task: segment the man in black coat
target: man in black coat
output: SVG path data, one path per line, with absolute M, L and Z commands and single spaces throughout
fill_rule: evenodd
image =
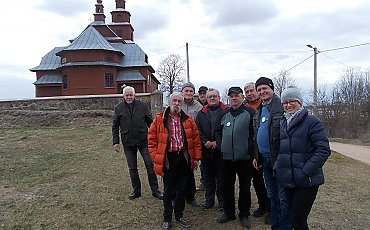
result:
M 221 193 L 221 181 L 222 159 L 222 154 L 220 150 L 220 141 L 218 144 L 217 142 L 215 133 L 216 129 L 220 129 L 222 116 L 227 112 L 228 107 L 220 101 L 220 94 L 218 90 L 212 88 L 207 91 L 206 96 L 208 104 L 206 104 L 198 114 L 196 118 L 196 122 L 199 130 L 202 144 L 202 164 L 204 168 L 205 180 L 205 203 L 203 207 L 206 210 L 211 209 L 215 203 L 215 194 L 217 194 L 219 209 L 223 211 L 224 205 L 224 201 Z
M 147 104 L 141 101 L 135 99 L 135 89 L 127 85 L 123 90 L 123 97 L 124 101 L 118 104 L 115 108 L 114 118 L 112 126 L 113 144 L 116 152 L 120 152 L 119 129 L 121 132 L 121 139 L 129 170 L 133 191 L 128 198 L 131 200 L 135 199 L 141 196 L 141 184 L 137 167 L 137 151 L 139 151 L 144 161 L 146 168 L 149 182 L 153 196 L 161 200 L 163 197 L 161 193 L 158 189 L 158 181 L 153 169 L 153 163 L 149 154 L 147 144 L 147 131 L 153 120 Z

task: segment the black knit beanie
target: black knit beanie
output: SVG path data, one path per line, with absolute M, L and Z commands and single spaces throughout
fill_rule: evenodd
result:
M 274 89 L 273 81 L 270 79 L 265 77 L 261 77 L 256 81 L 255 86 L 256 89 L 259 85 L 265 85 L 269 86 L 273 91 Z

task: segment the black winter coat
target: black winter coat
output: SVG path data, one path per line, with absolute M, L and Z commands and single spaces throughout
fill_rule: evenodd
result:
M 133 107 L 131 112 L 127 103 L 123 102 L 119 103 L 115 108 L 114 118 L 112 125 L 113 144 L 119 144 L 119 129 L 121 133 L 121 141 L 124 146 L 132 146 L 139 145 L 147 143 L 147 138 L 148 128 L 151 124 L 153 120 L 152 116 L 146 103 L 135 99 L 132 103 L 133 103 Z
M 216 112 L 216 116 L 215 117 L 216 123 L 215 128 L 212 132 L 211 127 L 211 123 L 210 116 L 209 105 L 205 105 L 198 113 L 196 117 L 196 124 L 197 124 L 200 135 L 201 142 L 202 146 L 202 155 L 205 156 L 211 157 L 212 154 L 216 153 L 220 153 L 221 139 L 217 138 L 216 131 L 221 129 L 221 119 L 225 113 L 226 113 L 228 108 L 225 104 L 221 103 L 220 104 L 219 108 Z M 215 150 L 208 148 L 207 148 L 203 145 L 208 141 L 216 141 L 217 145 L 217 149 Z
M 316 117 L 312 115 L 309 115 L 307 109 L 304 108 L 303 111 L 298 114 L 293 118 L 288 127 L 286 118 L 284 116 L 281 121 L 280 142 L 280 151 L 274 167 L 278 181 L 285 187 L 289 188 L 300 187 L 307 187 L 318 186 L 324 183 L 324 177 L 322 167 L 330 155 L 330 149 L 327 135 L 324 127 L 321 121 Z

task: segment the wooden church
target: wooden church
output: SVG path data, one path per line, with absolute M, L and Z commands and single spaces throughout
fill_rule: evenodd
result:
M 77 38 L 70 40 L 70 45 L 63 47 L 56 47 L 43 56 L 40 65 L 29 70 L 36 73 L 36 80 L 34 83 L 36 91 L 36 97 L 65 96 L 80 95 L 91 95 L 114 94 L 119 93 L 123 84 L 134 87 L 137 93 L 148 93 L 157 89 L 160 83 L 153 74 L 154 70 L 148 62 L 148 57 L 140 47 L 134 42 L 133 35 L 134 29 L 130 22 L 131 14 L 125 8 L 125 0 L 116 0 L 116 9 L 111 12 L 112 22 L 108 24 L 105 23 L 104 7 L 101 0 L 97 0 L 95 7 L 94 20 L 82 32 Z

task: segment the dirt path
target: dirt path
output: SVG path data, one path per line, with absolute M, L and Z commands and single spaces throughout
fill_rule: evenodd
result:
M 370 165 L 370 146 L 355 145 L 349 144 L 345 144 L 337 142 L 330 142 L 330 145 L 331 149 L 337 152 L 357 160 L 364 162 L 369 165 Z

